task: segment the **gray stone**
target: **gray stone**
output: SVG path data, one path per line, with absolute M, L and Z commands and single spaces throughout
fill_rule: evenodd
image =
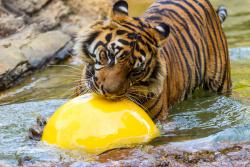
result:
M 65 3 L 59 0 L 55 0 L 51 2 L 50 5 L 40 11 L 33 17 L 31 22 L 33 23 L 37 23 L 42 31 L 45 31 L 53 29 L 61 23 L 63 18 L 67 16 L 70 12 L 70 8 L 64 4 Z
M 2 0 L 6 5 L 9 10 L 22 11 L 26 13 L 30 13 L 29 14 L 36 12 L 42 8 L 44 6 L 52 0 Z
M 0 46 L 0 75 L 2 75 L 7 72 L 10 71 L 19 64 L 27 60 L 23 55 L 19 49 L 14 47 L 9 47 L 7 48 L 3 46 Z
M 8 88 L 12 86 L 17 82 L 19 78 L 28 74 L 33 70 L 41 68 L 46 65 L 50 61 L 56 59 L 63 60 L 67 54 L 67 51 L 71 49 L 72 42 L 70 44 L 71 37 L 58 30 L 43 33 L 39 33 L 35 27 L 30 27 L 25 29 L 21 32 L 3 40 L 0 40 L 0 90 Z
M 45 61 L 55 54 L 58 51 L 64 48 L 65 44 L 70 40 L 70 37 L 60 31 L 51 31 L 41 34 L 40 34 L 29 42 L 23 45 L 20 49 L 23 54 L 27 59 L 29 63 L 33 68 L 37 68 L 45 63 Z
M 25 26 L 24 22 L 22 18 L 23 17 L 15 17 L 14 15 L 10 15 L 2 14 L 4 15 L 0 15 L 0 39 L 4 37 L 6 37 L 15 33 L 19 30 Z
M 79 30 L 84 28 L 99 17 L 105 17 L 111 6 L 113 0 L 35 0 L 0 0 L 0 90 L 8 88 L 14 85 L 18 82 L 25 76 L 31 73 L 36 69 L 40 69 L 49 63 L 55 63 L 64 60 L 65 58 L 71 51 L 73 43 L 71 40 Z M 93 6 L 90 9 L 89 6 Z

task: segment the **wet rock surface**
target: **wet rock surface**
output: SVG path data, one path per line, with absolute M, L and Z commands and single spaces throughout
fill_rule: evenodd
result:
M 50 166 L 73 167 L 86 167 L 90 166 L 97 167 L 116 167 L 120 166 L 139 167 L 164 167 L 168 166 L 175 167 L 191 167 L 195 166 L 204 167 L 250 167 L 250 143 L 242 143 L 244 144 L 230 145 L 223 145 L 226 147 L 216 150 L 218 151 L 200 151 L 196 152 L 179 150 L 179 149 L 167 145 L 155 146 L 157 147 L 150 146 L 140 147 L 142 148 L 126 149 L 112 150 L 96 157 L 90 159 L 92 160 L 77 160 L 70 162 L 47 163 L 41 164 L 40 161 L 38 165 L 31 157 L 29 161 L 22 161 L 24 166 L 30 166 L 28 167 L 39 166 Z
M 57 53 L 64 49 L 68 42 L 71 38 L 69 35 L 65 34 L 58 30 L 50 31 L 41 33 L 34 28 L 28 27 L 28 29 L 23 30 L 22 33 L 15 34 L 8 38 L 1 40 L 0 41 L 0 90 L 8 88 L 15 84 L 22 77 L 29 74 L 33 71 L 41 68 L 52 60 L 56 59 Z M 65 56 L 67 55 L 65 52 Z
M 63 60 L 70 56 L 71 48 L 73 44 L 73 38 L 78 30 L 88 25 L 99 17 L 105 17 L 107 14 L 112 1 L 103 1 L 103 5 L 96 5 L 101 2 L 97 0 L 92 1 L 88 0 L 19 0 L 0 0 L 0 91 L 11 87 L 17 83 L 19 83 L 24 76 L 31 74 L 34 70 L 42 68 L 53 60 L 59 61 Z M 93 8 L 89 8 L 89 6 L 93 6 Z
M 215 151 L 200 151 L 196 152 L 180 150 L 174 147 L 167 145 L 155 146 L 157 147 L 150 146 L 146 148 L 140 149 L 134 149 L 130 150 L 130 149 L 121 150 L 118 154 L 116 150 L 115 150 L 102 155 L 99 157 L 99 161 L 110 164 L 110 166 L 114 166 L 118 163 L 119 165 L 130 166 L 179 166 L 177 167 L 184 166 L 245 166 L 250 165 L 250 143 L 243 143 L 245 144 L 233 145 L 225 145 L 221 148 Z M 105 165 L 109 166 L 108 164 Z

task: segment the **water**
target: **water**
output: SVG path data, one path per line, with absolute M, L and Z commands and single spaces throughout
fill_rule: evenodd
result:
M 229 42 L 232 65 L 233 92 L 230 97 L 220 96 L 213 94 L 208 94 L 201 91 L 196 91 L 193 97 L 175 106 L 168 117 L 168 122 L 159 126 L 162 132 L 162 136 L 151 143 L 151 145 L 159 145 L 168 143 L 170 145 L 188 150 L 215 149 L 222 143 L 234 143 L 250 141 L 250 40 L 250 10 L 249 12 L 250 1 L 246 0 L 237 1 L 233 0 L 222 1 L 214 0 L 212 2 L 216 5 L 226 2 L 230 15 L 224 26 Z M 0 165 L 5 164 L 16 165 L 18 157 L 31 156 L 33 160 L 42 164 L 64 161 L 69 161 L 74 157 L 73 159 L 92 159 L 88 156 L 76 154 L 72 152 L 67 152 L 40 142 L 36 142 L 32 141 L 27 138 L 27 130 L 34 123 L 37 116 L 42 115 L 49 117 L 54 111 L 58 107 L 64 103 L 72 94 L 72 89 L 75 84 L 74 82 L 79 79 L 81 61 L 74 58 L 65 63 L 66 64 L 75 67 L 73 68 L 65 66 L 51 67 L 42 72 L 38 72 L 25 80 L 25 82 L 14 88 L 0 93 Z M 132 8 L 132 15 L 138 15 L 152 2 L 151 0 L 141 1 L 134 1 L 130 0 L 136 10 Z

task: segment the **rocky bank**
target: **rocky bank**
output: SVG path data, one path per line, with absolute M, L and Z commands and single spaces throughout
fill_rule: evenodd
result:
M 113 0 L 0 0 L 0 91 L 9 88 L 19 82 L 20 82 L 23 77 L 29 75 L 35 70 L 40 69 L 50 63 L 56 63 L 63 60 L 71 55 L 72 40 L 78 30 L 86 26 L 99 17 L 106 17 Z

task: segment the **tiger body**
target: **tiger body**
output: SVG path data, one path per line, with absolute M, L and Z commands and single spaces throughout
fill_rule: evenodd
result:
M 208 0 L 159 0 L 150 7 L 143 17 L 152 24 L 159 22 L 166 22 L 171 27 L 171 31 L 167 40 L 161 50 L 161 56 L 165 58 L 163 60 L 167 65 L 167 75 L 166 75 L 164 88 L 162 92 L 159 96 L 159 100 L 152 102 L 152 105 L 159 107 L 150 115 L 153 117 L 158 117 L 159 111 L 163 109 L 167 109 L 174 104 L 188 96 L 194 89 L 200 87 L 221 93 L 229 93 L 231 89 L 230 64 L 227 42 L 221 26 L 219 18 Z
M 230 93 L 231 89 L 230 63 L 227 42 L 220 22 L 220 18 L 208 0 L 157 0 L 145 13 L 143 16 L 136 18 L 128 17 L 126 1 L 121 1 L 114 5 L 112 15 L 110 21 L 99 21 L 93 25 L 87 35 L 79 34 L 75 48 L 77 54 L 81 55 L 87 64 L 83 74 L 83 80 L 80 84 L 77 94 L 81 94 L 86 86 L 88 90 L 91 90 L 106 97 L 114 99 L 117 97 L 131 97 L 126 95 L 132 92 L 135 101 L 145 108 L 149 115 L 154 119 L 164 119 L 167 115 L 169 108 L 178 102 L 186 98 L 197 88 L 201 87 L 208 90 L 220 93 Z M 88 80 L 86 84 L 84 80 Z

